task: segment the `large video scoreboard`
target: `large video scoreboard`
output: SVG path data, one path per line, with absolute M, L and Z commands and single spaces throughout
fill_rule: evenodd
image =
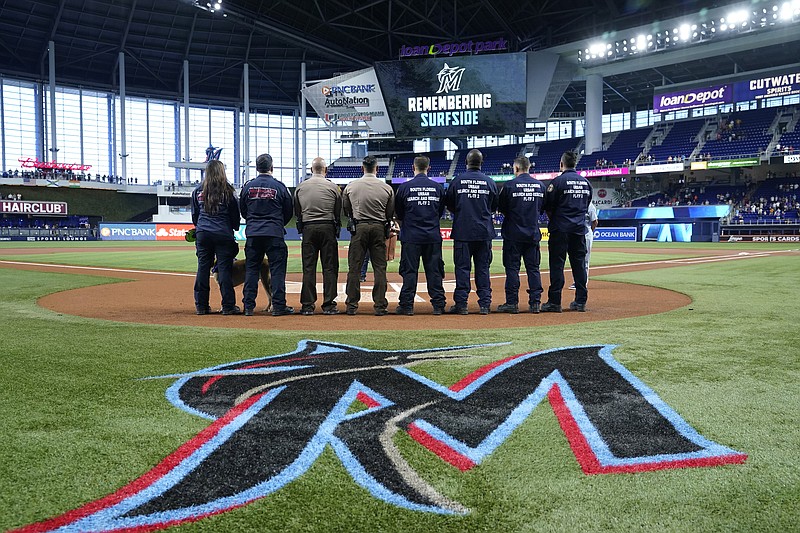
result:
M 521 134 L 525 133 L 527 88 L 526 79 L 526 53 L 484 55 L 381 62 L 375 64 L 375 69 L 395 137 L 399 139 L 428 137 L 437 138 L 456 136 Z

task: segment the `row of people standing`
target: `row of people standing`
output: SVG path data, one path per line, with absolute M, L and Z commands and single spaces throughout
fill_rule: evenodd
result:
M 564 284 L 563 267 L 569 255 L 576 286 L 576 297 L 570 308 L 584 312 L 588 295 L 586 285 L 586 235 L 584 222 L 592 194 L 590 183 L 575 172 L 576 155 L 569 151 L 561 157 L 562 174 L 546 187 L 528 173 L 531 164 L 526 156 L 514 160 L 515 178 L 507 183 L 499 194 L 494 181 L 480 171 L 483 158 L 479 149 L 467 153 L 467 171 L 454 179 L 447 190 L 426 176 L 430 163 L 425 155 L 414 159 L 414 178 L 398 187 L 396 195 L 390 186 L 376 177 L 377 159 L 368 155 L 362 162 L 363 177 L 350 183 L 341 194 L 338 187 L 325 178 L 326 164 L 320 157 L 312 161 L 312 176 L 300 184 L 293 198 L 287 188 L 272 176 L 272 158 L 264 153 L 255 161 L 259 175 L 244 185 L 237 208 L 225 195 L 225 208 L 212 213 L 206 209 L 208 193 L 219 173 L 209 165 L 204 182 L 193 194 L 193 220 L 197 227 L 198 270 L 195 289 L 197 313 L 208 312 L 208 258 L 217 255 L 224 315 L 241 312 L 234 304 L 226 277 L 231 269 L 218 263 L 232 261 L 233 232 L 239 226 L 239 213 L 247 222 L 246 267 L 244 294 L 244 315 L 254 314 L 261 262 L 266 254 L 271 272 L 273 316 L 293 314 L 294 310 L 286 305 L 285 281 L 288 252 L 284 239 L 285 227 L 295 213 L 302 238 L 303 283 L 301 293 L 301 315 L 315 314 L 317 261 L 322 262 L 323 282 L 322 314 L 337 314 L 338 242 L 342 210 L 350 220 L 351 237 L 348 255 L 345 313 L 355 316 L 360 302 L 361 266 L 367 253 L 373 258 L 374 282 L 372 292 L 374 314 L 380 317 L 389 313 L 386 295 L 386 242 L 394 216 L 400 223 L 401 258 L 399 271 L 403 281 L 395 314 L 413 315 L 420 261 L 422 263 L 434 316 L 446 312 L 440 219 L 446 206 L 454 215 L 452 233 L 456 284 L 450 313 L 466 315 L 473 263 L 480 314 L 490 314 L 492 295 L 489 271 L 492 259 L 492 240 L 496 237 L 491 215 L 498 209 L 505 215 L 502 228 L 506 302 L 498 307 L 499 312 L 519 313 L 520 262 L 524 262 L 528 280 L 528 303 L 530 312 L 561 312 L 561 294 Z M 539 271 L 541 232 L 537 221 L 542 210 L 549 214 L 551 283 L 547 302 L 541 305 L 542 285 Z M 217 247 L 210 248 L 206 218 L 218 221 L 212 230 L 232 244 L 220 254 Z M 224 233 L 221 212 L 228 214 L 231 228 Z

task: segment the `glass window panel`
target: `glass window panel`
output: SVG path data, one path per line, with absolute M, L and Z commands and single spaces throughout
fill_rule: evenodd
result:
M 87 91 L 82 91 L 83 132 L 83 154 L 84 164 L 93 165 L 89 172 L 93 174 L 110 175 L 109 160 L 110 141 L 109 136 L 109 100 L 106 94 Z
M 149 137 L 149 151 L 150 155 L 149 178 L 151 183 L 175 180 L 175 169 L 169 167 L 168 163 L 176 160 L 175 104 L 153 100 L 149 100 L 148 105 Z
M 20 168 L 19 158 L 36 157 L 37 151 L 36 122 L 35 118 L 36 100 L 33 84 L 15 81 L 3 80 L 3 99 L 4 121 L 3 125 L 5 138 L 5 156 L 4 169 L 16 169 Z

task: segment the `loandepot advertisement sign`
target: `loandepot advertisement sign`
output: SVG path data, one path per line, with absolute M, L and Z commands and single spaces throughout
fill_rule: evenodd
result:
M 655 93 L 653 103 L 655 112 L 660 113 L 683 110 L 699 107 L 722 104 L 727 104 L 774 97 L 791 96 L 800 94 L 800 71 L 781 71 L 735 82 L 698 88 L 691 88 L 663 93 Z
M 695 89 L 690 89 L 662 94 L 658 94 L 654 96 L 654 112 L 661 113 L 682 110 L 709 105 L 732 103 L 733 99 L 733 92 L 730 85 L 719 85 Z
M 361 70 L 335 77 L 309 86 L 302 89 L 302 93 L 317 113 L 330 128 L 346 126 L 356 123 L 362 123 L 374 133 L 392 133 L 392 127 L 373 67 Z

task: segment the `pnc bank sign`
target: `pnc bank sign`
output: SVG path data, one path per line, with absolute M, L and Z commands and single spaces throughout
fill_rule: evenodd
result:
M 101 223 L 99 227 L 99 234 L 102 240 L 137 240 L 160 241 L 183 241 L 185 237 L 186 232 L 194 226 L 191 224 L 166 224 L 154 223 L 136 224 L 114 223 Z

